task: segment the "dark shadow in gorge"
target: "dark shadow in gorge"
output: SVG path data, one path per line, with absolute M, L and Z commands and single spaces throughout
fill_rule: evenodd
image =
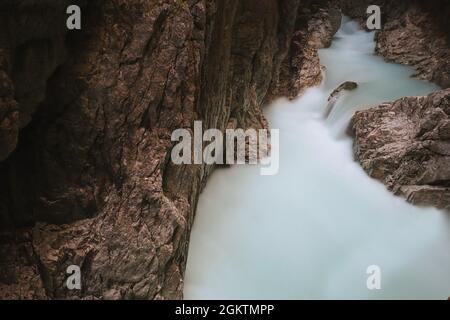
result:
M 88 84 L 77 77 L 77 72 L 73 68 L 76 60 L 86 59 L 86 46 L 92 33 L 102 16 L 98 1 L 90 1 L 88 5 L 79 3 L 83 9 L 83 27 L 81 31 L 77 30 L 66 33 L 64 44 L 66 53 L 66 61 L 55 70 L 48 80 L 44 100 L 36 109 L 31 121 L 20 133 L 17 148 L 6 161 L 0 163 L 0 178 L 3 183 L 0 186 L 0 228 L 32 226 L 35 222 L 40 221 L 59 224 L 90 217 L 96 214 L 99 204 L 94 195 L 79 195 L 70 196 L 70 190 L 76 188 L 84 188 L 90 179 L 81 175 L 86 169 L 86 158 L 99 158 L 99 155 L 92 153 L 98 145 L 88 152 L 84 152 L 82 146 L 85 142 L 83 138 L 73 133 L 61 123 L 57 123 L 63 113 L 71 112 L 78 123 L 82 124 L 89 120 L 72 102 L 84 91 L 88 89 Z M 18 52 L 26 50 L 31 43 L 27 42 L 17 49 Z M 23 61 L 18 53 L 15 69 Z M 38 44 L 40 39 L 31 40 Z M 31 46 L 36 50 L 36 46 Z

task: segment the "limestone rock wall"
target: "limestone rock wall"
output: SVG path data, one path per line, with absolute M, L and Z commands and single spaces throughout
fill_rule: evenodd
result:
M 450 89 L 446 89 L 421 97 L 407 97 L 366 110 L 357 112 L 352 119 L 349 129 L 354 139 L 354 149 L 356 157 L 368 174 L 384 183 L 395 193 L 404 197 L 413 204 L 432 206 L 449 210 L 450 204 Z
M 22 128 L 17 148 L 0 166 L 0 218 L 2 231 L 0 246 L 0 298 L 137 298 L 150 299 L 181 298 L 189 235 L 199 194 L 212 168 L 203 165 L 175 166 L 170 163 L 171 131 L 180 128 L 192 128 L 194 120 L 203 120 L 205 127 L 224 129 L 233 121 L 240 127 L 262 128 L 266 125 L 261 110 L 261 104 L 288 51 L 300 1 L 252 0 L 191 0 L 187 1 L 93 0 L 83 6 L 83 26 L 81 31 L 56 31 L 65 29 L 65 10 L 51 7 L 57 18 L 41 21 L 30 34 L 27 25 L 7 24 L 5 29 L 8 34 L 27 34 L 35 47 L 44 46 L 45 57 L 36 71 L 25 63 L 20 64 L 25 79 L 31 71 L 40 79 L 37 88 L 26 86 L 33 101 L 33 108 L 22 108 L 18 93 L 23 82 L 15 70 L 2 63 L 2 99 L 0 110 L 17 108 L 19 123 L 12 130 L 15 135 L 1 133 L 0 139 L 6 140 L 3 159 L 16 147 L 18 130 Z M 34 21 L 32 15 L 48 9 L 45 2 L 25 1 L 8 4 L 7 12 L 11 17 L 24 16 Z M 65 288 L 66 268 L 73 263 L 82 267 L 83 283 L 82 291 L 70 291 Z M 1 48 L 7 62 L 16 58 L 17 51 L 3 49 L 13 47 L 11 38 L 5 38 Z M 46 39 L 48 29 L 55 30 L 62 50 L 56 50 Z M 20 121 L 24 109 L 34 110 L 23 114 L 26 119 L 33 113 L 33 120 Z M 9 119 L 3 127 L 13 127 Z

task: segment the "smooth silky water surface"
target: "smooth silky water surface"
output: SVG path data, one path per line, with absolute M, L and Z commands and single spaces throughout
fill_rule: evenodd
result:
M 236 165 L 229 169 L 218 169 L 212 176 L 200 198 L 190 241 L 184 293 L 186 299 L 443 299 L 450 295 L 450 215 L 436 209 L 416 207 L 393 195 L 379 182 L 369 177 L 353 159 L 351 139 L 345 135 L 345 130 L 353 113 L 357 110 L 408 95 L 422 95 L 439 89 L 435 85 L 411 78 L 414 70 L 404 66 L 388 63 L 374 55 L 374 34 L 360 30 L 355 22 L 344 19 L 331 47 L 320 51 L 321 63 L 326 67 L 323 85 L 308 90 L 296 101 L 279 100 L 264 110 L 271 127 L 280 129 L 280 172 L 273 176 L 259 176 L 259 167 Z M 322 117 L 330 91 L 346 80 L 358 82 L 359 88 L 344 94 L 326 120 Z M 366 285 L 367 269 L 371 264 L 381 267 L 381 290 L 369 290 Z

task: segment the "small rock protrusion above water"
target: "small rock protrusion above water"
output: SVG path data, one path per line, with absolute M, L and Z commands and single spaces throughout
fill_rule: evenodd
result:
M 346 81 L 337 87 L 330 95 L 328 99 L 328 103 L 324 114 L 325 119 L 326 117 L 327 119 L 333 109 L 337 101 L 341 96 L 344 91 L 348 91 L 355 90 L 358 86 L 359 85 L 355 82 L 351 81 Z

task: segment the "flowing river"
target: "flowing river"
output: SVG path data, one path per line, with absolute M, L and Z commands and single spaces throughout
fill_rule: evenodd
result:
M 360 30 L 355 22 L 345 18 L 330 48 L 320 50 L 321 63 L 326 67 L 325 79 L 321 86 L 309 89 L 295 101 L 279 100 L 264 110 L 271 127 L 280 129 L 280 171 L 275 176 L 259 176 L 259 167 L 237 165 L 229 169 L 218 169 L 212 176 L 200 199 L 192 232 L 186 273 L 184 294 L 186 299 L 446 299 L 450 294 L 450 215 L 436 209 L 415 207 L 398 197 L 393 196 L 381 183 L 369 177 L 353 159 L 351 139 L 344 134 L 350 118 L 356 110 L 408 95 L 421 95 L 437 90 L 437 86 L 410 77 L 415 72 L 411 68 L 386 62 L 374 55 L 374 34 Z M 348 92 L 340 99 L 327 120 L 322 119 L 327 99 L 332 90 L 346 80 L 358 82 L 359 86 L 356 90 Z M 381 289 L 369 290 L 366 284 L 368 278 L 367 267 L 377 265 L 381 273 Z

